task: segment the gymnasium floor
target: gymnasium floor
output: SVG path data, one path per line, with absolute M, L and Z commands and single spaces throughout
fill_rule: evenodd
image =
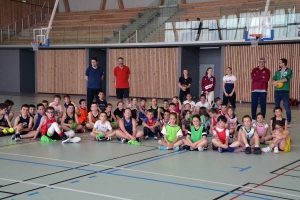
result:
M 141 146 L 130 146 L 126 144 L 119 144 L 115 139 L 111 142 L 95 142 L 86 134 L 80 134 L 82 141 L 76 144 L 63 144 L 59 142 L 47 144 L 36 141 L 22 140 L 18 142 L 12 141 L 9 136 L 0 137 L 0 199 L 18 200 L 35 199 L 41 200 L 54 199 L 133 199 L 137 200 L 170 199 L 300 199 L 300 139 L 299 132 L 300 126 L 298 121 L 300 114 L 299 108 L 293 108 L 292 112 L 293 118 L 293 126 L 290 130 L 292 137 L 292 148 L 290 153 L 251 155 L 225 153 L 221 154 L 210 150 L 206 152 L 168 151 L 157 151 L 157 141 L 151 140 L 143 142 Z M 16 102 L 13 110 L 18 111 L 22 103 L 37 103 L 44 99 L 51 100 L 53 95 L 35 95 L 1 94 L 0 103 L 8 98 Z M 250 113 L 249 104 L 238 104 L 238 117 Z M 268 105 L 267 117 L 268 122 L 272 114 L 272 105 Z M 78 102 L 81 96 L 71 96 L 73 101 Z M 115 98 L 109 98 L 110 102 L 115 106 L 116 102 Z

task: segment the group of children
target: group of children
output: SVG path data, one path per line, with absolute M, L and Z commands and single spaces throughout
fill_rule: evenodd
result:
M 87 108 L 87 104 L 85 99 L 81 99 L 78 106 L 71 100 L 69 94 L 63 97 L 64 103 L 62 106 L 60 95 L 55 95 L 51 103 L 45 100 L 35 106 L 25 104 L 21 106 L 20 114 L 13 111 L 11 107 L 15 104 L 10 100 L 0 103 L 0 132 L 4 134 L 12 133 L 12 139 L 16 141 L 25 138 L 35 139 L 41 135 L 41 141 L 47 142 L 61 139 L 63 143 L 68 142 L 79 142 L 81 138 L 75 137 L 75 133 L 82 133 L 86 130 L 91 130 L 90 134 L 96 141 L 111 141 L 114 135 L 120 142 L 139 145 L 142 138 L 146 140 L 153 138 L 158 141 L 160 150 L 172 150 L 177 151 L 183 149 L 193 151 L 202 151 L 207 150 L 210 143 L 207 138 L 212 137 L 211 143 L 212 149 L 221 152 L 244 152 L 247 154 L 260 154 L 274 150 L 274 154 L 280 151 L 286 152 L 290 151 L 290 137 L 287 127 L 287 122 L 282 116 L 282 110 L 279 106 L 274 109 L 274 116 L 271 120 L 270 125 L 266 124 L 262 114 L 258 113 L 254 124 L 249 115 L 245 115 L 242 119 L 241 125 L 235 113 L 235 109 L 224 104 L 220 98 L 216 98 L 212 106 L 206 100 L 205 95 L 201 95 L 198 103 L 193 102 L 191 94 L 187 94 L 186 99 L 182 104 L 177 96 L 173 98 L 171 103 L 169 100 L 163 100 L 163 106 L 159 107 L 156 98 L 152 98 L 148 108 L 146 98 L 141 98 L 139 102 L 137 98 L 132 98 L 130 104 L 126 106 L 122 101 L 118 102 L 116 110 L 112 111 L 113 106 L 105 100 L 105 96 L 104 92 L 99 92 L 97 101 L 91 104 L 91 108 Z M 269 143 L 269 146 L 261 150 L 259 145 Z M 143 131 L 139 131 L 137 126 L 143 125 Z M 13 125 L 11 122 L 15 114 L 16 116 Z M 270 126 L 270 130 L 271 134 L 267 134 Z

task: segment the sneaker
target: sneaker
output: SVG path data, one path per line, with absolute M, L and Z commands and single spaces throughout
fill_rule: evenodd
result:
M 121 143 L 127 143 L 129 141 L 127 139 L 123 138 L 121 138 Z
M 111 141 L 111 136 L 109 136 L 108 138 L 107 136 L 107 141 Z
M 204 151 L 204 149 L 201 145 L 200 147 L 199 145 L 198 150 L 200 152 Z
M 149 138 L 149 136 L 147 134 L 145 137 L 145 140 L 148 140 Z
M 221 147 L 219 147 L 218 150 L 221 154 L 223 152 L 223 148 Z
M 246 147 L 245 152 L 245 154 L 251 154 L 251 147 L 249 146 L 250 147 Z
M 75 130 L 75 133 L 84 133 L 85 131 L 85 129 L 80 129 L 82 130 Z
M 140 138 L 136 138 L 137 143 L 138 142 L 141 142 Z
M 77 143 L 82 140 L 81 139 L 80 137 L 73 137 L 75 138 L 70 138 L 69 142 L 72 143 Z
M 234 147 L 232 147 L 228 146 L 227 151 L 233 153 L 235 152 L 236 148 Z
M 61 138 L 62 139 L 62 143 L 66 143 L 70 141 L 70 138 L 64 133 Z
M 203 148 L 204 152 L 206 150 L 208 150 L 208 146 L 204 147 Z
M 20 134 L 15 134 L 15 139 L 13 140 L 18 141 L 21 139 Z
M 279 153 L 279 151 L 278 147 L 274 147 L 274 153 L 277 154 Z
M 12 140 L 15 140 L 16 136 L 15 138 L 15 134 L 14 133 L 11 137 Z
M 108 139 L 105 137 L 98 137 L 95 139 L 99 142 L 100 141 L 106 141 Z
M 260 148 L 258 147 L 254 147 L 253 152 L 253 154 L 260 155 L 258 154 L 262 154 L 262 152 Z
M 167 147 L 165 146 L 160 145 L 159 147 L 158 145 L 158 149 L 161 150 L 167 150 Z
M 182 149 L 185 150 L 190 150 L 190 147 L 187 145 L 182 145 Z
M 291 128 L 292 127 L 291 122 L 288 122 L 288 126 L 286 127 Z
M 272 149 L 268 146 L 268 147 L 263 148 L 262 151 L 265 153 L 271 152 Z
M 156 136 L 154 136 L 154 140 L 158 140 L 158 137 Z
M 178 146 L 172 149 L 175 151 L 179 151 L 180 149 L 180 147 Z

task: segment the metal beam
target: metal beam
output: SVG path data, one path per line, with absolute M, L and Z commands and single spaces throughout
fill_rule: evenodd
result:
M 106 1 L 108 0 L 101 0 L 100 6 L 100 10 L 105 10 L 106 5 Z
M 119 9 L 124 9 L 124 7 L 123 0 L 118 0 L 118 3 Z
M 67 0 L 63 0 L 65 11 L 66 12 L 70 12 L 70 10 L 69 1 Z

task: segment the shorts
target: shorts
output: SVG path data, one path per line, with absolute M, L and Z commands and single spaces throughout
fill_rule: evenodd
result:
M 129 98 L 129 88 L 116 88 L 116 98 L 118 99 Z

